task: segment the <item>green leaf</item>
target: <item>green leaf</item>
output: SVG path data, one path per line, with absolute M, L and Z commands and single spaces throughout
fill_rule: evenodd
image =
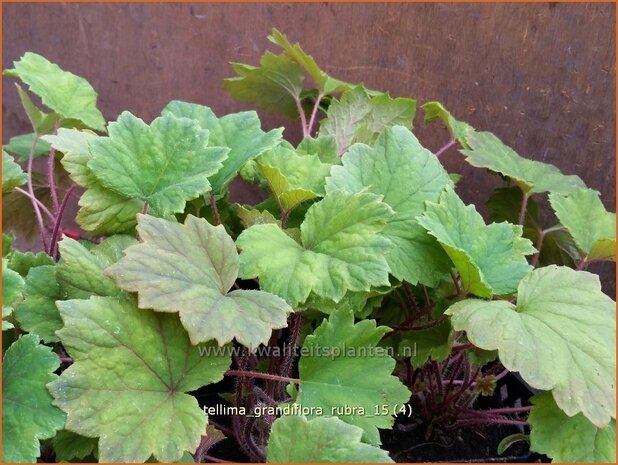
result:
M 435 326 L 426 329 L 410 331 L 401 333 L 401 339 L 398 349 L 399 354 L 411 353 L 411 363 L 414 368 L 419 368 L 427 362 L 430 358 L 435 361 L 444 361 L 451 352 L 452 346 L 451 333 L 452 329 L 449 321 L 446 320 Z
M 23 107 L 27 115 L 36 134 L 40 135 L 52 131 L 56 123 L 61 117 L 55 114 L 56 113 L 49 114 L 42 112 L 32 101 L 29 95 L 19 84 L 15 84 Z
M 337 156 L 337 146 L 335 138 L 333 136 L 320 134 L 317 138 L 305 137 L 299 144 L 296 150 L 299 153 L 307 155 L 317 155 L 322 163 L 333 164 L 340 164 L 341 158 Z
M 261 58 L 259 67 L 252 66 L 239 63 L 232 63 L 233 68 L 238 76 L 225 79 L 223 88 L 235 99 L 244 102 L 250 102 L 255 104 L 267 111 L 282 114 L 290 118 L 298 118 L 299 114 L 296 101 L 300 101 L 300 95 L 303 89 L 304 73 L 302 68 L 287 56 L 274 54 L 267 51 Z
M 20 186 L 26 183 L 28 179 L 27 175 L 18 164 L 14 161 L 13 157 L 3 150 L 2 151 L 2 191 L 4 192 L 9 191 L 16 187 Z
M 254 159 L 263 153 L 279 144 L 282 136 L 283 128 L 274 129 L 268 132 L 262 131 L 258 115 L 253 111 L 234 113 L 217 118 L 210 108 L 201 105 L 172 100 L 165 108 L 162 113 L 164 115 L 169 113 L 177 117 L 185 117 L 197 121 L 203 129 L 207 129 L 210 133 L 208 142 L 209 146 L 228 147 L 230 150 L 227 157 L 222 161 L 223 167 L 209 178 L 214 195 L 218 197 L 223 195 L 227 186 L 246 162 Z
M 39 344 L 37 335 L 24 335 L 12 344 L 6 352 L 3 359 L 3 373 L 2 398 L 3 404 L 2 463 L 27 462 L 35 462 L 40 453 L 39 440 L 53 437 L 56 431 L 64 427 L 65 417 L 62 411 L 52 405 L 52 398 L 45 385 L 58 377 L 53 373 L 60 365 L 57 355 L 52 352 L 50 348 Z
M 11 233 L 2 233 L 2 258 L 8 258 L 15 252 L 12 248 L 13 244 L 15 240 L 15 235 Z
M 138 242 L 128 236 L 119 236 L 111 236 L 103 243 L 96 246 L 90 251 L 79 242 L 66 236 L 59 244 L 61 260 L 57 267 L 56 276 L 66 298 L 73 299 L 88 299 L 91 295 L 110 296 L 118 296 L 121 292 L 112 280 L 103 274 L 104 270 L 121 258 L 120 251 L 125 248 Z M 116 246 L 120 249 L 117 255 L 109 257 L 96 253 L 105 243 L 107 248 L 112 247 L 111 243 L 120 243 Z
M 374 445 L 380 444 L 380 440 L 378 428 L 392 428 L 395 419 L 390 415 L 375 415 L 375 406 L 387 406 L 391 415 L 396 407 L 406 403 L 410 396 L 410 392 L 392 372 L 395 367 L 395 360 L 387 355 L 386 351 L 377 347 L 379 340 L 391 329 L 384 326 L 377 327 L 375 320 L 363 320 L 355 325 L 352 311 L 342 310 L 331 315 L 310 335 L 305 338 L 302 355 L 299 362 L 300 387 L 297 401 L 301 406 L 311 408 L 322 408 L 324 415 L 337 415 L 333 408 L 346 406 L 364 409 L 364 414 L 359 410 L 350 414 L 339 414 L 342 421 L 363 428 L 363 440 Z
M 55 302 L 64 298 L 55 276 L 56 267 L 51 264 L 30 269 L 25 281 L 24 299 L 15 309 L 15 317 L 23 330 L 36 334 L 46 342 L 55 342 L 59 340 L 55 330 L 62 328 L 62 321 L 58 312 Z
M 295 241 L 274 224 L 255 225 L 242 232 L 236 241 L 240 251 L 240 275 L 243 279 L 259 276 L 261 288 L 282 297 L 293 307 L 305 301 L 311 292 L 337 302 L 349 291 L 369 291 L 372 286 L 386 286 L 390 284 L 388 278 L 389 269 L 384 256 L 392 244 L 380 233 L 393 212 L 378 196 L 367 193 L 348 195 L 337 193 L 326 197 L 310 207 L 301 226 L 301 245 Z
M 309 420 L 304 416 L 284 416 L 274 421 L 269 439 L 267 461 L 271 463 L 294 463 L 298 462 L 311 463 L 393 463 L 387 452 L 377 447 L 361 443 L 362 429 L 345 423 L 336 417 L 320 417 Z M 297 440 L 302 437 L 302 441 Z
M 2 302 L 3 306 L 10 306 L 21 296 L 25 285 L 23 278 L 19 274 L 8 267 L 8 260 L 4 258 L 2 260 Z
M 53 439 L 53 447 L 56 459 L 59 462 L 67 462 L 78 459 L 83 463 L 83 459 L 95 453 L 97 447 L 98 439 L 81 436 L 70 431 L 64 430 L 60 430 Z
M 238 277 L 238 256 L 234 242 L 222 226 L 212 226 L 206 220 L 189 215 L 183 225 L 145 215 L 138 215 L 138 230 L 142 243 L 128 248 L 125 257 L 107 271 L 122 289 L 139 293 L 139 308 L 151 308 L 163 312 L 178 312 L 193 344 L 215 339 L 222 345 L 235 339 L 252 350 L 262 343 L 267 344 L 273 330 L 287 326 L 287 314 L 293 311 L 282 299 L 269 293 L 252 290 L 236 290 L 229 292 Z
M 473 205 L 466 206 L 451 188 L 447 188 L 441 196 L 439 203 L 427 202 L 427 208 L 424 214 L 418 218 L 419 223 L 433 236 L 438 240 L 453 262 L 459 273 L 466 291 L 481 297 L 490 297 L 494 294 L 501 295 L 513 294 L 519 282 L 532 268 L 527 262 L 525 256 L 535 252 L 531 242 L 527 239 L 522 238 L 522 226 L 505 223 L 493 223 L 487 226 Z
M 580 189 L 565 195 L 557 193 L 551 193 L 549 197 L 552 206 L 560 222 L 566 227 L 573 237 L 578 248 L 586 257 L 586 261 L 603 260 L 610 260 L 615 261 L 616 253 L 616 215 L 606 210 L 602 203 L 598 192 L 590 189 Z
M 92 296 L 89 300 L 73 300 L 58 302 L 58 307 L 65 325 L 58 333 L 64 346 L 74 361 L 49 388 L 55 399 L 54 403 L 67 413 L 66 429 L 87 437 L 99 437 L 99 461 L 104 462 L 143 462 L 153 454 L 158 461 L 170 462 L 180 459 L 184 451 L 194 452 L 206 427 L 207 419 L 195 398 L 185 393 L 221 380 L 230 363 L 229 356 L 210 354 L 203 356 L 200 351 L 214 348 L 212 344 L 195 347 L 191 345 L 186 333 L 176 316 L 138 309 L 132 301 L 109 297 Z
M 78 203 L 80 207 L 76 217 L 76 221 L 82 229 L 95 235 L 125 233 L 132 231 L 136 224 L 136 215 L 143 210 L 144 202 L 138 199 L 129 199 L 104 188 L 97 184 L 95 187 L 91 186 L 82 194 Z
M 531 450 L 548 456 L 558 463 L 576 463 L 589 462 L 598 463 L 602 462 L 609 463 L 616 463 L 616 429 L 615 420 L 611 420 L 610 424 L 601 429 L 594 425 L 583 415 L 567 416 L 556 404 L 550 393 L 543 393 L 532 397 L 531 401 L 534 405 L 528 417 L 528 422 L 532 428 L 530 435 Z
M 87 130 L 83 130 L 59 128 L 56 134 L 43 136 L 42 139 L 53 147 L 64 154 L 61 160 L 63 167 L 68 173 L 71 179 L 76 183 L 84 187 L 89 187 L 98 183 L 96 178 L 87 164 L 91 160 L 92 156 L 90 146 L 91 142 L 97 139 L 99 136 Z
M 401 125 L 411 128 L 416 108 L 416 102 L 410 99 L 400 98 L 392 98 L 387 94 L 379 94 L 371 98 L 364 86 L 360 85 L 343 93 L 340 100 L 332 100 L 327 112 L 327 118 L 320 123 L 320 134 L 331 135 L 335 138 L 338 156 L 344 154 L 354 142 L 372 143 L 383 129 L 396 125 Z
M 566 267 L 551 266 L 534 270 L 521 281 L 518 290 L 517 306 L 505 300 L 488 301 L 472 299 L 457 302 L 445 312 L 452 316 L 453 329 L 466 331 L 468 339 L 476 346 L 488 350 L 498 349 L 501 363 L 509 370 L 519 372 L 526 382 L 538 389 L 551 390 L 559 407 L 570 417 L 581 412 L 597 426 L 604 427 L 615 414 L 615 376 L 616 372 L 615 337 L 615 302 L 602 293 L 598 276 L 585 272 L 578 272 Z
M 209 132 L 201 128 L 197 122 L 186 118 L 177 118 L 168 114 L 158 118 L 149 126 L 140 119 L 127 112 L 123 112 L 116 121 L 108 125 L 109 137 L 98 137 L 89 143 L 93 158 L 87 164 L 104 187 L 126 198 L 143 200 L 157 214 L 162 216 L 183 211 L 187 200 L 193 199 L 209 191 L 211 187 L 208 178 L 220 169 L 229 149 L 220 147 L 207 147 Z
M 45 265 L 54 265 L 55 263 L 51 257 L 44 252 L 32 253 L 34 252 L 22 252 L 17 250 L 12 253 L 8 263 L 8 267 L 19 274 L 23 277 L 26 277 L 30 270 L 33 268 Z
M 568 193 L 581 188 L 585 188 L 585 184 L 578 176 L 562 174 L 559 169 L 550 164 L 524 158 L 518 155 L 514 150 L 507 146 L 493 134 L 488 132 L 472 132 L 467 134 L 466 140 L 469 148 L 460 150 L 470 164 L 475 167 L 486 168 L 515 180 L 520 187 L 530 195 L 545 192 Z
M 16 155 L 19 162 L 23 162 L 28 160 L 30 151 L 32 146 L 35 135 L 31 133 L 12 137 L 9 141 L 9 143 L 3 146 L 3 149 L 12 154 Z M 38 137 L 34 150 L 33 157 L 36 158 L 43 156 L 48 155 L 50 150 L 50 144 Z
M 234 209 L 236 214 L 239 218 L 242 224 L 246 229 L 256 224 L 279 224 L 278 220 L 267 210 L 262 211 L 257 209 L 251 208 L 237 204 L 234 204 Z
M 395 214 L 388 222 L 383 232 L 395 245 L 386 256 L 392 274 L 399 280 L 405 280 L 413 284 L 420 282 L 432 286 L 449 274 L 450 260 L 433 237 L 427 234 L 426 230 L 418 224 L 416 217 L 425 211 L 425 201 L 438 201 L 441 192 L 451 183 L 447 173 L 433 154 L 421 146 L 415 136 L 407 128 L 396 126 L 383 132 L 372 147 L 361 144 L 353 145 L 343 159 L 343 166 L 334 166 L 327 181 L 326 189 L 329 194 L 338 191 L 352 193 L 366 191 L 384 196 L 383 201 L 393 209 Z
M 18 61 L 14 62 L 14 69 L 5 71 L 5 74 L 16 77 L 29 86 L 29 90 L 40 97 L 43 104 L 64 118 L 79 120 L 92 129 L 103 131 L 105 127 L 105 121 L 102 114 L 96 107 L 97 94 L 89 83 L 84 79 L 62 69 L 36 53 L 28 52 Z
M 462 147 L 467 148 L 469 147 L 466 138 L 469 133 L 474 132 L 474 128 L 467 123 L 456 120 L 438 101 L 430 101 L 421 106 L 424 112 L 424 122 L 429 123 L 437 120 L 441 120 L 447 128 L 451 134 L 451 135 Z

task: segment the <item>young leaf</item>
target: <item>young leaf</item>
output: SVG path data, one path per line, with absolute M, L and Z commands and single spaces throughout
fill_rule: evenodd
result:
M 338 415 L 330 409 L 347 406 L 358 409 L 351 414 L 341 414 L 340 418 L 345 422 L 363 428 L 363 440 L 374 445 L 380 444 L 380 440 L 378 428 L 392 428 L 395 419 L 390 415 L 375 415 L 376 405 L 389 406 L 388 411 L 392 413 L 396 405 L 400 406 L 408 401 L 411 392 L 392 374 L 396 361 L 387 355 L 385 351 L 377 347 L 379 341 L 390 329 L 384 326 L 376 327 L 376 320 L 364 320 L 354 325 L 354 317 L 351 311 L 342 310 L 332 314 L 310 335 L 305 338 L 303 352 L 299 362 L 300 385 L 297 403 L 304 407 L 315 408 L 321 407 L 325 415 Z M 357 410 L 363 408 L 365 413 Z
M 297 145 L 296 152 L 307 155 L 317 155 L 322 162 L 328 164 L 341 164 L 341 158 L 337 156 L 337 146 L 335 138 L 333 136 L 320 134 L 317 138 L 306 137 Z
M 336 192 L 310 207 L 301 226 L 301 245 L 274 224 L 256 225 L 242 232 L 236 241 L 240 251 L 240 275 L 243 279 L 259 276 L 261 288 L 280 296 L 294 307 L 306 301 L 311 292 L 337 302 L 349 291 L 369 291 L 372 286 L 386 286 L 390 284 L 388 278 L 389 268 L 384 257 L 392 243 L 380 233 L 393 213 L 390 207 L 381 201 L 379 196 L 367 193 L 348 195 Z
M 269 439 L 267 461 L 271 463 L 294 463 L 298 462 L 311 463 L 392 463 L 387 452 L 377 447 L 361 443 L 362 429 L 346 423 L 335 417 L 320 417 L 309 420 L 304 416 L 284 416 L 274 421 Z
M 7 70 L 3 73 L 10 76 L 17 77 L 29 86 L 30 91 L 39 96 L 43 104 L 66 119 L 76 119 L 93 129 L 102 131 L 106 125 L 103 116 L 96 107 L 97 94 L 89 83 L 84 79 L 62 69 L 38 54 L 28 52 L 18 61 L 14 62 L 14 69 Z
M 427 202 L 426 212 L 417 218 L 420 224 L 433 236 L 438 240 L 455 265 L 462 279 L 463 287 L 466 291 L 481 297 L 490 297 L 494 294 L 504 295 L 513 293 L 522 277 L 532 269 L 524 257 L 535 251 L 530 241 L 521 237 L 523 227 L 505 223 L 493 223 L 485 226 L 484 220 L 471 204 L 466 206 L 451 188 L 447 188 L 442 194 L 439 203 Z
M 177 118 L 169 114 L 156 118 L 149 127 L 140 119 L 124 111 L 116 121 L 108 125 L 109 137 L 100 137 L 91 141 L 89 145 L 92 152 L 92 158 L 87 164 L 104 187 L 126 198 L 137 199 L 147 203 L 155 213 L 162 216 L 183 211 L 187 200 L 193 199 L 209 191 L 211 187 L 208 178 L 222 167 L 221 161 L 225 159 L 230 149 L 219 147 L 207 147 L 209 132 L 201 128 L 197 122 L 186 118 Z
M 530 435 L 530 444 L 531 450 L 548 456 L 558 463 L 580 463 L 585 462 L 604 463 L 616 463 L 616 430 L 615 419 L 603 428 L 599 428 L 593 424 L 583 415 L 567 416 L 556 404 L 550 393 L 545 392 L 532 397 L 531 401 L 534 405 L 528 417 L 528 422 L 532 428 Z
M 26 183 L 28 179 L 27 175 L 18 164 L 14 161 L 13 157 L 3 150 L 2 151 L 2 192 L 10 191 L 14 188 L 22 185 Z
M 138 230 L 142 243 L 128 248 L 125 257 L 107 270 L 122 289 L 139 293 L 139 308 L 151 308 L 163 312 L 178 312 L 193 344 L 216 339 L 221 346 L 234 339 L 253 350 L 261 343 L 267 343 L 273 329 L 286 327 L 287 315 L 293 311 L 281 298 L 266 292 L 251 290 L 235 290 L 229 293 L 238 275 L 238 256 L 234 242 L 222 226 L 212 226 L 205 220 L 189 215 L 183 225 L 145 215 L 138 215 Z
M 300 96 L 303 89 L 304 73 L 302 68 L 287 56 L 274 54 L 267 51 L 261 58 L 259 67 L 252 66 L 239 63 L 231 63 L 238 76 L 225 79 L 224 88 L 235 100 L 254 103 L 265 110 L 270 112 L 279 113 L 294 119 L 299 117 L 297 104 L 300 100 Z
M 209 146 L 229 147 L 228 157 L 222 160 L 223 167 L 209 178 L 213 193 L 217 198 L 223 196 L 228 185 L 245 163 L 254 159 L 266 151 L 275 147 L 281 140 L 283 128 L 274 129 L 268 132 L 262 131 L 258 115 L 253 111 L 234 113 L 217 118 L 210 108 L 201 105 L 172 100 L 163 110 L 162 115 L 171 114 L 177 117 L 184 117 L 197 121 L 203 129 L 207 129 L 210 133 L 208 142 Z
M 520 187 L 529 194 L 548 192 L 568 193 L 581 188 L 585 188 L 585 183 L 576 175 L 565 175 L 553 165 L 520 157 L 514 150 L 507 146 L 493 134 L 488 132 L 472 132 L 467 134 L 466 140 L 469 148 L 460 150 L 470 164 L 475 167 L 485 168 L 511 178 L 515 180 Z
M 267 210 L 262 211 L 257 209 L 251 208 L 237 204 L 234 204 L 234 210 L 244 228 L 248 228 L 256 224 L 278 224 L 278 220 Z
M 65 417 L 62 411 L 52 405 L 52 398 L 45 385 L 58 378 L 53 372 L 59 367 L 59 358 L 47 347 L 39 344 L 37 335 L 26 335 L 21 337 L 9 347 L 3 358 L 2 395 L 3 404 L 2 415 L 3 419 L 2 438 L 2 463 L 27 462 L 35 462 L 40 453 L 39 440 L 53 437 L 57 431 L 64 426 Z
M 121 254 L 109 257 L 97 253 L 105 243 L 107 248 L 113 247 L 112 242 L 120 250 L 138 242 L 129 236 L 115 235 L 89 250 L 76 240 L 66 237 L 58 244 L 61 256 L 61 260 L 57 267 L 56 276 L 66 298 L 73 299 L 88 299 L 91 295 L 110 296 L 116 296 L 121 293 L 112 280 L 103 274 L 104 269 L 111 265 L 121 258 Z
M 58 307 L 65 325 L 58 333 L 64 346 L 74 362 L 58 379 L 49 385 L 55 404 L 67 413 L 66 429 L 87 437 L 99 437 L 99 461 L 104 462 L 143 462 L 153 454 L 158 461 L 170 462 L 180 459 L 184 451 L 194 452 L 207 425 L 207 419 L 194 397 L 185 394 L 202 386 L 220 381 L 230 364 L 230 357 L 212 353 L 204 356 L 199 351 L 216 348 L 211 344 L 196 347 L 191 345 L 186 333 L 176 316 L 138 309 L 131 300 L 119 298 L 94 296 L 87 300 L 73 300 L 58 302 Z
M 61 160 L 63 167 L 68 173 L 70 178 L 76 183 L 85 188 L 97 183 L 97 179 L 87 165 L 92 157 L 90 146 L 91 142 L 100 137 L 90 131 L 73 129 L 59 128 L 56 134 L 43 136 L 42 139 L 56 149 L 64 154 Z
M 526 382 L 538 389 L 551 390 L 559 407 L 570 417 L 581 412 L 598 427 L 606 426 L 615 414 L 615 374 L 616 370 L 615 341 L 615 303 L 603 293 L 597 276 L 586 272 L 578 272 L 566 267 L 549 266 L 531 271 L 519 284 L 517 306 L 505 300 L 491 301 L 468 299 L 456 303 L 447 310 L 455 330 L 465 330 L 468 338 L 475 346 L 489 350 L 497 349 L 502 363 L 509 371 L 518 371 Z
M 353 145 L 343 159 L 343 166 L 333 166 L 330 176 L 327 180 L 326 189 L 329 194 L 338 191 L 352 193 L 366 191 L 384 196 L 384 200 L 396 213 L 388 222 L 383 232 L 395 245 L 386 256 L 392 274 L 399 280 L 405 280 L 413 284 L 420 282 L 432 286 L 449 273 L 451 262 L 438 243 L 418 223 L 416 219 L 425 209 L 425 201 L 437 201 L 444 188 L 451 183 L 447 173 L 433 154 L 421 146 L 415 136 L 407 128 L 397 126 L 384 130 L 372 147 L 361 144 Z
M 573 237 L 580 251 L 584 253 L 587 261 L 602 260 L 610 260 L 615 261 L 616 237 L 616 215 L 607 211 L 600 200 L 599 193 L 590 189 L 579 189 L 567 195 L 553 193 L 549 195 L 550 202 L 560 222 L 566 227 Z
M 327 111 L 327 118 L 321 122 L 320 134 L 331 135 L 335 138 L 339 155 L 343 155 L 354 142 L 372 143 L 383 129 L 396 125 L 401 125 L 411 128 L 416 108 L 416 102 L 410 99 L 402 98 L 392 98 L 387 94 L 379 94 L 371 98 L 364 86 L 360 85 L 343 93 L 339 101 L 333 100 Z
M 12 137 L 9 141 L 9 143 L 3 146 L 3 149 L 16 156 L 18 162 L 22 162 L 27 161 L 34 142 L 35 134 L 29 133 L 31 134 L 24 134 Z M 37 138 L 33 154 L 33 158 L 37 158 L 43 156 L 48 155 L 50 150 L 50 145 L 41 138 Z
M 15 309 L 15 317 L 23 330 L 36 334 L 46 342 L 55 342 L 59 340 L 55 330 L 62 328 L 62 321 L 56 307 L 56 301 L 64 298 L 55 276 L 56 267 L 51 264 L 30 269 L 26 279 L 26 283 L 24 292 L 25 298 Z
M 466 138 L 469 133 L 474 132 L 474 128 L 468 124 L 457 120 L 438 102 L 434 101 L 425 103 L 422 107 L 424 111 L 424 122 L 429 123 L 437 120 L 441 120 L 450 132 L 452 137 L 464 148 L 469 148 Z
M 327 94 L 344 91 L 348 89 L 352 86 L 345 82 L 332 78 L 319 68 L 312 56 L 305 53 L 297 42 L 293 46 L 284 34 L 274 28 L 268 38 L 269 40 L 282 48 L 285 55 L 303 68 L 313 79 L 320 93 Z

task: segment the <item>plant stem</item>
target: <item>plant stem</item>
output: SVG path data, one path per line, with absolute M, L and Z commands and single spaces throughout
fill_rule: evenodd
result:
M 62 203 L 57 211 L 56 218 L 53 230 L 48 254 L 57 261 L 58 257 L 57 245 L 61 222 L 67 205 L 71 194 L 75 187 L 73 184 L 69 189 L 64 195 Z
M 43 203 L 35 197 L 32 197 L 29 192 L 26 191 L 18 187 L 17 186 L 14 190 L 24 195 L 30 199 L 32 201 L 37 203 L 42 212 L 46 214 L 51 221 L 54 221 L 55 217 Z
M 450 274 L 456 290 L 457 296 L 461 296 L 462 294 L 462 292 L 459 283 L 458 278 L 452 270 L 450 270 Z
M 464 344 L 455 345 L 452 347 L 452 351 L 454 352 L 462 350 L 466 350 L 470 349 L 475 348 L 474 344 L 470 343 L 462 343 Z
M 447 315 L 443 314 L 438 319 L 430 321 L 426 323 L 421 325 L 417 325 L 409 327 L 403 325 L 392 327 L 397 331 L 411 331 L 422 330 L 430 328 L 438 325 L 447 319 Z
M 52 203 L 54 213 L 57 213 L 60 207 L 57 194 L 54 171 L 55 165 L 55 149 L 52 144 L 49 152 L 48 161 L 48 181 Z M 60 122 L 58 119 L 55 124 L 54 134 L 57 134 Z
M 303 135 L 303 138 L 308 136 L 309 135 L 305 112 L 304 111 L 300 98 L 296 97 L 294 97 L 295 103 L 300 116 Z
M 214 221 L 215 221 L 215 225 L 220 225 L 221 223 L 221 219 L 216 203 L 216 201 L 213 194 L 211 192 L 209 195 L 210 206 Z
M 505 419 L 494 419 L 485 418 L 481 419 L 459 420 L 448 428 L 453 429 L 465 426 L 471 426 L 485 424 L 500 424 L 509 425 L 524 426 L 528 426 L 528 423 L 526 421 Z
M 456 144 L 456 140 L 455 139 L 451 139 L 448 143 L 438 150 L 435 154 L 436 158 L 440 156 Z
M 41 212 L 39 208 L 38 203 L 33 199 L 37 199 L 35 198 L 32 180 L 32 173 L 34 154 L 38 140 L 38 136 L 34 135 L 31 147 L 29 154 L 27 166 L 28 186 L 28 191 L 39 228 L 40 235 L 42 243 L 44 250 L 48 253 L 48 249 L 47 240 L 45 236 L 45 230 Z
M 301 379 L 287 377 L 265 373 L 258 372 L 254 372 L 238 370 L 229 370 L 225 372 L 225 375 L 243 377 L 251 378 L 255 378 L 278 381 L 283 382 L 299 384 Z
M 216 458 L 209 455 L 205 453 L 202 453 L 201 456 L 202 460 L 207 460 L 211 462 L 218 463 L 233 463 L 233 462 L 221 459 Z M 200 463 L 202 462 L 197 462 Z
M 289 211 L 287 210 L 282 209 L 281 222 L 281 229 L 285 229 L 289 213 Z
M 411 287 L 409 283 L 405 282 L 403 282 L 403 287 L 407 298 L 412 307 L 414 315 L 414 316 L 418 316 L 420 312 L 413 292 Z
M 523 226 L 525 219 L 525 215 L 526 213 L 529 196 L 527 193 L 522 190 L 523 197 L 522 198 L 522 203 L 518 221 L 518 225 L 519 224 Z
M 307 132 L 310 137 L 312 132 L 315 121 L 316 116 L 319 108 L 319 105 L 321 101 L 324 96 L 324 94 L 319 94 L 317 97 L 313 107 L 309 122 L 307 128 Z
M 496 375 L 495 376 L 495 381 L 498 381 L 503 378 L 511 372 L 506 368 Z
M 531 265 L 532 266 L 536 268 L 538 265 L 542 247 L 544 239 L 545 234 L 545 230 L 540 230 L 538 238 L 535 247 L 537 251 L 533 257 L 532 258 L 530 263 Z
M 473 410 L 465 412 L 466 413 L 478 414 L 489 415 L 511 414 L 520 413 L 525 413 L 529 412 L 532 408 L 532 406 L 525 406 L 523 407 L 516 407 L 502 408 L 486 410 Z
M 588 264 L 586 257 L 581 257 L 580 261 L 577 266 L 575 270 L 580 271 L 585 270 L 585 269 Z

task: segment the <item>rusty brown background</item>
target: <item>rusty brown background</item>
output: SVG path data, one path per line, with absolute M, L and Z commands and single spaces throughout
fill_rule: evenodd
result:
M 523 155 L 558 165 L 564 172 L 580 175 L 589 186 L 601 191 L 606 208 L 615 209 L 615 4 L 216 4 L 3 4 L 3 68 L 7 68 L 26 51 L 36 51 L 68 70 L 87 78 L 98 92 L 101 111 L 111 121 L 125 109 L 149 121 L 173 98 L 208 104 L 218 115 L 252 107 L 233 101 L 222 89 L 223 79 L 232 75 L 228 62 L 237 61 L 255 64 L 269 43 L 265 37 L 275 26 L 305 48 L 333 76 L 398 95 L 417 98 L 419 102 L 438 99 L 458 117 L 481 129 L 492 131 Z M 499 181 L 483 171 L 470 168 L 454 150 L 444 156 L 447 169 L 464 174 L 460 192 L 467 202 L 482 203 Z M 3 142 L 28 128 L 12 85 L 3 86 Z M 444 130 L 424 127 L 418 115 L 416 125 L 419 138 L 433 150 L 449 139 Z M 286 136 L 296 141 L 300 135 L 296 124 L 275 116 L 261 114 L 265 128 L 287 125 Z M 606 291 L 614 294 L 614 266 L 604 265 L 593 270 L 602 272 Z M 254 193 L 242 187 L 237 194 L 248 200 Z

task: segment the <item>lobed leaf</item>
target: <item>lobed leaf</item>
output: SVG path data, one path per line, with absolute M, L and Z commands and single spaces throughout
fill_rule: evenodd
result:
M 13 157 L 3 150 L 2 151 L 2 191 L 5 192 L 13 189 L 26 183 L 28 179 L 27 175 L 18 164 L 14 161 Z
M 498 349 L 501 362 L 509 371 L 518 371 L 526 382 L 538 389 L 551 390 L 557 404 L 569 417 L 581 413 L 598 427 L 606 426 L 615 415 L 615 376 L 616 372 L 615 337 L 615 303 L 602 292 L 598 277 L 587 272 L 575 271 L 567 267 L 549 266 L 531 271 L 519 284 L 517 306 L 505 300 L 488 301 L 476 299 L 468 299 L 456 303 L 447 310 L 454 329 L 466 331 L 468 339 L 477 347 L 488 350 Z
M 230 363 L 230 358 L 222 353 L 206 352 L 215 348 L 213 344 L 193 346 L 176 316 L 138 309 L 130 299 L 94 296 L 87 300 L 72 300 L 57 303 L 65 327 L 57 332 L 62 342 L 74 362 L 49 388 L 55 400 L 54 404 L 67 413 L 66 429 L 86 437 L 98 437 L 99 461 L 104 462 L 143 462 L 153 455 L 158 461 L 169 462 L 179 460 L 185 451 L 195 452 L 208 420 L 195 398 L 186 393 L 221 380 Z
M 39 344 L 39 338 L 33 334 L 21 337 L 9 347 L 3 357 L 2 372 L 2 424 L 2 463 L 29 462 L 36 462 L 40 454 L 40 440 L 51 438 L 64 426 L 65 416 L 62 411 L 52 405 L 52 398 L 45 385 L 58 378 L 54 373 L 60 364 L 57 355 L 52 352 L 50 348 Z
M 337 302 L 349 291 L 369 291 L 372 286 L 389 286 L 389 269 L 384 255 L 392 244 L 381 233 L 393 213 L 389 206 L 382 202 L 380 197 L 369 193 L 348 194 L 336 193 L 326 197 L 310 207 L 301 226 L 301 243 L 296 242 L 274 224 L 255 225 L 242 232 L 236 241 L 240 251 L 240 277 L 245 278 L 260 277 L 260 288 L 280 296 L 294 307 L 306 301 L 311 293 Z
M 193 344 L 216 339 L 220 346 L 234 339 L 253 350 L 260 344 L 268 342 L 272 329 L 282 328 L 287 325 L 287 315 L 294 310 L 280 298 L 266 292 L 251 290 L 236 290 L 229 292 L 238 277 L 239 260 L 234 242 L 222 226 L 212 226 L 206 220 L 189 215 L 183 225 L 145 215 L 138 215 L 138 231 L 142 243 L 127 248 L 125 257 L 107 270 L 122 289 L 139 293 L 139 308 L 151 308 L 163 312 L 178 312 Z
M 422 108 L 424 111 L 424 122 L 429 123 L 437 120 L 441 120 L 450 132 L 453 139 L 454 139 L 459 143 L 461 147 L 469 148 L 466 138 L 470 133 L 474 132 L 474 128 L 467 123 L 457 120 L 439 102 L 433 101 L 423 104 Z
M 294 463 L 298 462 L 309 463 L 392 463 L 387 452 L 371 445 L 361 443 L 362 429 L 345 423 L 336 417 L 320 417 L 309 420 L 304 416 L 284 416 L 277 419 L 273 424 L 269 439 L 267 461 L 271 463 Z
M 343 165 L 333 167 L 326 184 L 327 193 L 340 192 L 354 193 L 364 191 L 385 196 L 383 202 L 389 205 L 395 213 L 382 232 L 395 246 L 386 255 L 387 261 L 393 275 L 400 280 L 405 280 L 413 284 L 420 282 L 432 286 L 449 273 L 450 267 L 450 260 L 435 239 L 426 232 L 419 224 L 416 217 L 425 211 L 425 201 L 437 201 L 442 191 L 451 184 L 447 173 L 433 154 L 421 146 L 417 139 L 408 129 L 400 126 L 384 129 L 372 147 L 362 144 L 354 144 L 343 159 Z
M 105 127 L 105 121 L 101 113 L 96 106 L 97 95 L 93 88 L 85 79 L 63 70 L 58 66 L 36 53 L 28 52 L 19 60 L 14 62 L 14 69 L 6 70 L 4 74 L 18 78 L 29 86 L 29 90 L 40 97 L 43 104 L 66 119 L 76 119 L 93 129 L 102 131 Z

